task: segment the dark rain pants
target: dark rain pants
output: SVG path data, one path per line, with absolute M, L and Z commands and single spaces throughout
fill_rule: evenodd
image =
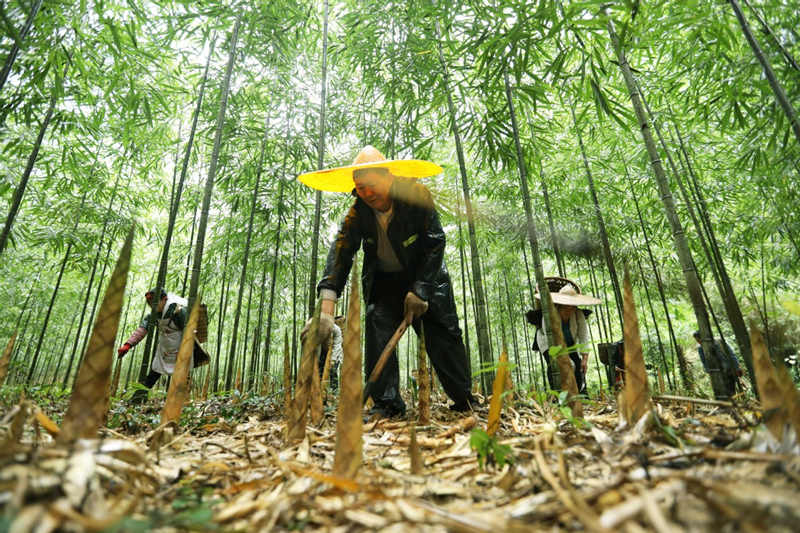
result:
M 435 293 L 429 302 L 429 310 L 411 325 L 419 335 L 421 321 L 424 329 L 426 349 L 434 369 L 447 395 L 459 406 L 471 400 L 469 367 L 458 321 L 452 289 L 447 283 L 448 294 Z M 404 299 L 411 286 L 411 282 L 405 273 L 390 273 L 376 272 L 367 305 L 365 321 L 365 378 L 368 378 L 386 345 L 404 318 Z M 400 395 L 398 357 L 395 349 L 373 389 L 372 397 L 376 407 L 398 412 L 405 411 L 405 405 Z

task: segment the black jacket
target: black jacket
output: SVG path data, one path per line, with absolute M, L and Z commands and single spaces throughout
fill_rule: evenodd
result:
M 429 301 L 438 294 L 450 295 L 450 280 L 443 262 L 445 246 L 445 236 L 431 195 L 427 188 L 416 180 L 396 177 L 390 191 L 393 202 L 393 215 L 387 229 L 388 238 L 398 259 L 412 282 L 411 290 L 423 300 Z M 364 256 L 362 271 L 362 284 L 365 301 L 368 301 L 377 265 L 377 221 L 373 210 L 360 198 L 356 197 L 329 251 L 323 276 L 317 288 L 334 290 L 339 297 L 346 282 L 355 254 L 363 242 Z

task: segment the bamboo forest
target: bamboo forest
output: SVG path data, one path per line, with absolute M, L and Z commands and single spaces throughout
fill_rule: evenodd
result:
M 794 532 L 800 522 L 800 8 L 794 0 L 248 0 L 2 0 L 0 12 L 0 532 L 287 531 L 523 531 Z

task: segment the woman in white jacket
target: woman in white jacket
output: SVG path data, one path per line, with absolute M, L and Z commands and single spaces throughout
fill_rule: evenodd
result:
M 585 392 L 585 375 L 587 367 L 589 354 L 587 349 L 590 339 L 586 316 L 591 312 L 577 309 L 579 305 L 586 306 L 601 304 L 601 300 L 585 294 L 580 294 L 573 283 L 565 284 L 558 292 L 551 293 L 551 298 L 560 316 L 562 332 L 566 347 L 572 347 L 578 345 L 578 349 L 572 350 L 569 354 L 575 373 L 575 377 L 579 392 Z M 544 330 L 543 316 L 536 333 L 536 338 L 539 349 L 546 356 L 550 356 L 548 352 L 549 343 Z M 549 368 L 551 363 L 550 358 L 547 357 L 548 369 L 548 377 L 550 381 L 550 386 L 555 388 Z M 537 292 L 536 299 L 540 298 Z

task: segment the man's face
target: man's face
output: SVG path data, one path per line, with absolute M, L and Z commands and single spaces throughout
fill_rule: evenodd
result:
M 356 193 L 369 206 L 379 211 L 387 211 L 391 206 L 392 202 L 389 193 L 393 180 L 392 175 L 385 169 L 366 169 L 358 171 L 354 175 L 354 180 L 356 187 Z

